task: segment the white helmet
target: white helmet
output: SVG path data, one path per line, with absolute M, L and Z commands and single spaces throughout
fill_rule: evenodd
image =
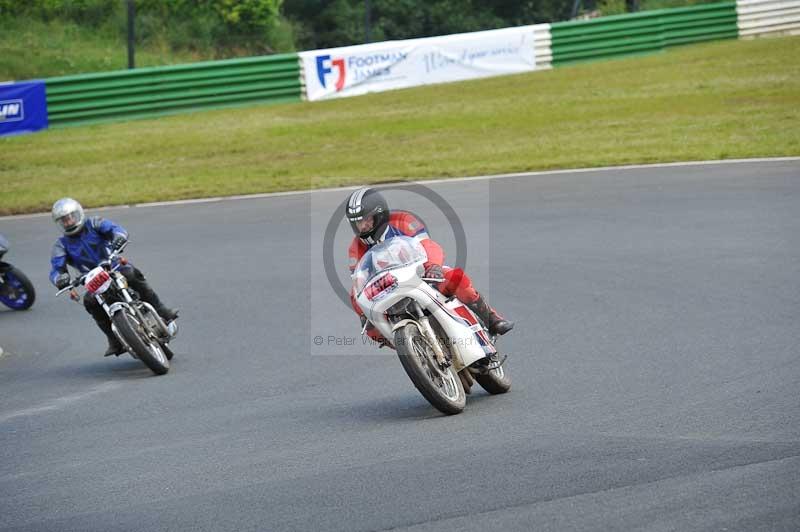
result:
M 82 206 L 75 200 L 71 198 L 62 198 L 55 202 L 52 209 L 52 216 L 53 220 L 66 235 L 75 235 L 81 231 L 85 222 L 85 215 Z

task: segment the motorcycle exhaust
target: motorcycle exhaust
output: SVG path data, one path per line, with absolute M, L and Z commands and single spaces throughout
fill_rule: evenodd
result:
M 146 307 L 156 323 L 160 332 L 159 336 L 165 338 L 172 339 L 177 335 L 178 327 L 174 320 L 168 325 L 164 322 L 163 318 L 157 313 L 153 306 L 146 302 L 142 301 L 141 304 Z
M 464 391 L 467 395 L 471 395 L 471 388 L 474 383 L 472 376 L 469 370 L 463 370 L 457 373 L 461 381 Z

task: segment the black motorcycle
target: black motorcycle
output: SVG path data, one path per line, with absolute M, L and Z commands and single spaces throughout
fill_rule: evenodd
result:
M 14 310 L 25 310 L 31 307 L 35 300 L 35 291 L 33 285 L 24 273 L 12 265 L 2 260 L 4 254 L 8 251 L 10 246 L 8 240 L 0 234 L 0 302 Z

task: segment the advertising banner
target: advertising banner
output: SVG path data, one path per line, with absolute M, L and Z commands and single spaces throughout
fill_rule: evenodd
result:
M 45 85 L 44 81 L 28 81 L 14 83 L 0 84 L 0 136 L 38 131 L 48 127 L 48 118 Z
M 533 71 L 536 67 L 533 26 L 518 27 L 420 39 L 376 43 L 338 48 L 301 52 L 308 101 L 376 92 L 422 85 Z

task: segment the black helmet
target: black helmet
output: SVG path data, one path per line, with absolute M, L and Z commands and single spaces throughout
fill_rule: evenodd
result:
M 388 225 L 390 212 L 386 201 L 382 194 L 373 188 L 364 187 L 357 190 L 351 194 L 345 207 L 345 214 L 354 232 L 365 244 L 372 245 L 381 241 Z

